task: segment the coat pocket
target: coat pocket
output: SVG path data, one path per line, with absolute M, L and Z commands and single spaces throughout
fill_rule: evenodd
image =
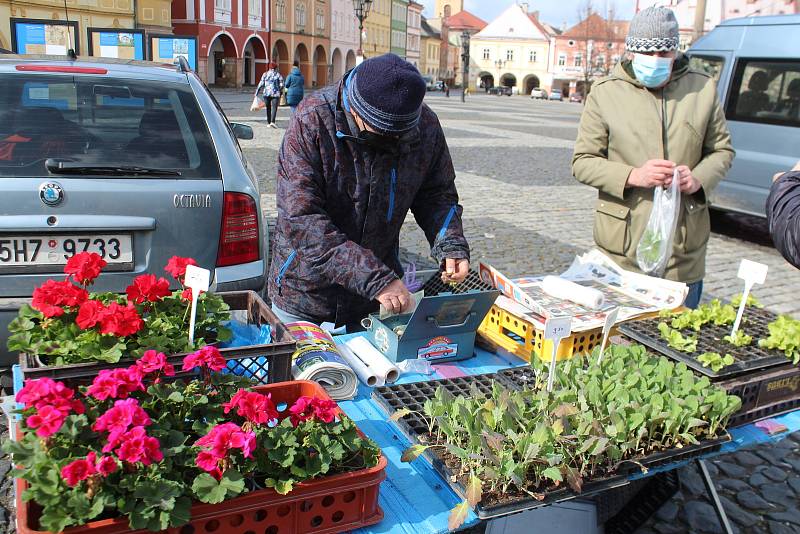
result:
M 603 200 L 597 200 L 594 227 L 594 239 L 596 244 L 607 251 L 619 255 L 625 255 L 625 251 L 630 248 L 630 208 Z
M 711 227 L 710 222 L 710 216 L 707 202 L 698 200 L 695 195 L 685 197 L 683 207 L 685 220 L 684 229 L 685 233 L 684 238 L 684 252 L 689 253 L 694 252 L 706 245 L 709 239 Z

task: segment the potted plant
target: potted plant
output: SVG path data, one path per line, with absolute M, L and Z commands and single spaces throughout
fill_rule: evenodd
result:
M 18 441 L 7 441 L 2 448 L 13 457 L 20 488 L 18 503 L 20 531 L 113 532 L 174 529 L 195 521 L 216 521 L 254 506 L 278 526 L 296 516 L 285 508 L 316 497 L 332 499 L 337 491 L 360 491 L 356 509 L 308 519 L 321 525 L 327 520 L 345 529 L 379 521 L 382 516 L 377 505 L 377 491 L 386 464 L 377 446 L 364 436 L 315 382 L 291 382 L 246 389 L 248 382 L 231 374 L 217 374 L 227 363 L 216 348 L 209 345 L 185 357 L 181 370 L 196 373 L 192 380 L 174 379 L 176 370 L 161 352 L 149 350 L 131 367 L 102 370 L 90 386 L 74 390 L 48 378 L 27 381 L 16 397 L 22 406 Z M 336 500 L 336 505 L 344 508 L 356 498 Z M 314 484 L 325 486 L 321 497 Z M 267 513 L 270 505 L 283 508 Z

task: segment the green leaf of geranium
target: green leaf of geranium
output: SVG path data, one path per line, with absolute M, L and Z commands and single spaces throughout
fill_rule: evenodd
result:
M 206 503 L 217 504 L 223 502 L 227 493 L 227 489 L 221 486 L 219 482 L 214 477 L 207 473 L 202 473 L 196 477 L 192 485 L 192 490 L 199 501 Z

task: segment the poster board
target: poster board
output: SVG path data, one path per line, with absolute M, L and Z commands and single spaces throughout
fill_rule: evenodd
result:
M 173 64 L 179 56 L 185 57 L 193 71 L 197 71 L 197 38 L 190 36 L 169 35 L 149 34 L 149 48 L 150 60 L 155 62 Z
M 69 48 L 79 52 L 78 22 L 74 21 L 64 21 L 40 19 L 10 18 L 12 38 L 12 51 L 19 54 L 56 55 L 66 56 Z
M 91 56 L 99 57 L 138 60 L 146 60 L 144 31 L 135 29 L 101 28 L 88 28 L 88 49 Z

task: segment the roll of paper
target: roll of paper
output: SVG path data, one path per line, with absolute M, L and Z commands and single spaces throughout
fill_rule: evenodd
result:
M 376 380 L 376 386 L 381 386 L 387 383 L 394 383 L 399 378 L 400 372 L 398 368 L 391 362 L 364 337 L 359 336 L 348 340 L 345 344 L 349 351 L 342 351 L 342 356 L 354 370 L 361 380 L 369 385 L 366 379 L 361 376 L 360 372 L 364 371 L 364 377 L 368 378 L 374 376 Z M 349 360 L 350 353 L 357 361 Z M 358 371 L 360 367 L 363 371 Z
M 304 322 L 287 323 L 287 328 L 297 340 L 297 349 L 293 356 L 292 369 L 292 375 L 297 380 L 309 380 L 317 382 L 324 387 L 333 400 L 344 400 L 352 398 L 356 395 L 358 386 L 358 378 L 353 370 L 342 357 L 330 335 L 315 324 Z
M 554 276 L 546 276 L 542 282 L 542 287 L 543 291 L 552 297 L 573 302 L 586 308 L 595 309 L 602 307 L 604 300 L 604 295 L 597 289 L 586 287 L 565 279 Z
M 342 357 L 353 370 L 362 383 L 370 387 L 379 387 L 385 385 L 385 378 L 380 378 L 377 374 L 375 368 L 368 365 L 360 358 L 344 343 L 337 343 L 337 348 Z

